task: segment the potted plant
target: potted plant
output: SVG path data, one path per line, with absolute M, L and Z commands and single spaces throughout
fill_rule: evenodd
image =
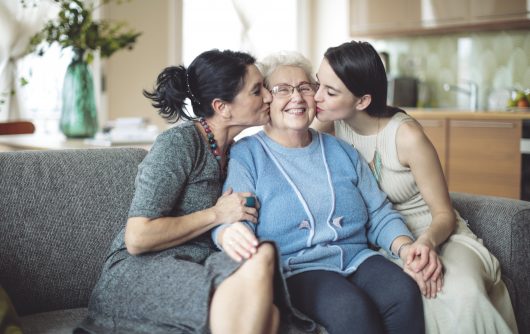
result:
M 30 50 L 42 55 L 51 44 L 58 43 L 62 49 L 69 48 L 73 51 L 72 60 L 67 69 L 63 84 L 60 129 L 68 138 L 82 138 L 93 137 L 98 128 L 97 116 L 92 75 L 88 66 L 93 60 L 95 52 L 99 52 L 102 58 L 108 58 L 117 51 L 123 49 L 131 49 L 141 34 L 131 29 L 127 29 L 124 23 L 110 22 L 103 20 L 96 21 L 93 17 L 94 10 L 98 7 L 114 1 L 121 4 L 124 0 L 52 0 L 59 8 L 58 17 L 46 23 L 43 29 L 32 37 L 30 41 Z M 28 0 L 21 0 L 23 4 L 27 5 Z M 37 6 L 37 1 L 32 4 Z

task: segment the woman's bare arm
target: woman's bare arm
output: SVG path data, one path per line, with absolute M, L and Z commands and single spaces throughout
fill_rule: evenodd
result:
M 442 244 L 452 233 L 456 226 L 456 217 L 450 199 L 449 194 L 439 159 L 434 147 L 423 131 L 420 125 L 415 122 L 409 122 L 401 125 L 397 134 L 397 146 L 398 156 L 401 164 L 410 168 L 417 184 L 420 192 L 427 204 L 432 214 L 432 222 L 428 230 L 423 233 L 418 239 L 431 245 L 435 248 Z
M 157 251 L 182 244 L 194 238 L 216 226 L 225 223 L 232 223 L 244 220 L 253 222 L 257 222 L 257 209 L 245 206 L 245 197 L 253 195 L 250 193 L 237 193 L 226 192 L 218 200 L 215 206 L 210 208 L 179 217 L 161 217 L 153 219 L 142 217 L 132 217 L 128 219 L 125 234 L 125 241 L 127 249 L 131 254 L 136 255 L 148 252 Z

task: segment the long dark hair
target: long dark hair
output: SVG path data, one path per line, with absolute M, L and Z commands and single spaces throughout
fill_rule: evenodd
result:
M 351 41 L 335 47 L 328 48 L 324 55 L 335 73 L 352 93 L 357 97 L 361 97 L 367 94 L 371 95 L 371 103 L 366 109 L 367 113 L 376 117 L 386 117 L 391 116 L 398 112 L 405 112 L 397 107 L 386 106 L 388 85 L 385 68 L 379 54 L 371 44 L 367 42 L 361 42 Z
M 160 115 L 172 123 L 182 118 L 187 120 L 194 119 L 193 115 L 189 113 L 186 107 L 185 98 L 190 99 L 194 114 L 198 117 L 209 117 L 214 114 L 210 104 L 216 97 L 227 102 L 232 102 L 244 85 L 244 78 L 247 71 L 247 66 L 255 63 L 255 58 L 248 53 L 214 49 L 202 53 L 194 59 L 187 69 L 183 65 L 167 67 L 158 75 L 155 88 L 151 92 L 144 90 L 143 95 L 152 101 L 152 106 L 158 109 Z

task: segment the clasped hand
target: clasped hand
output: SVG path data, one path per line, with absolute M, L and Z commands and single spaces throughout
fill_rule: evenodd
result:
M 427 298 L 435 298 L 438 292 L 442 291 L 443 281 L 443 266 L 436 252 L 431 244 L 420 239 L 415 242 L 403 250 L 405 259 L 404 262 L 404 271 L 412 277 L 417 283 L 423 296 Z

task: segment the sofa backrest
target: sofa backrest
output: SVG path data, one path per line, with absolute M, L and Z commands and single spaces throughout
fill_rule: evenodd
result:
M 530 333 L 530 261 L 528 255 L 530 251 L 530 202 L 490 196 L 483 196 L 460 193 L 451 193 L 451 198 L 454 206 L 464 219 L 468 220 L 469 226 L 476 235 L 483 240 L 484 244 L 493 255 L 499 260 L 502 270 L 502 278 L 508 288 L 518 325 L 519 333 Z
M 0 153 L 0 283 L 8 293 L 19 315 L 53 310 L 86 306 L 92 289 L 98 278 L 109 246 L 116 233 L 125 225 L 128 211 L 133 192 L 137 167 L 147 153 L 144 149 L 128 148 L 109 148 L 103 149 L 8 152 Z

